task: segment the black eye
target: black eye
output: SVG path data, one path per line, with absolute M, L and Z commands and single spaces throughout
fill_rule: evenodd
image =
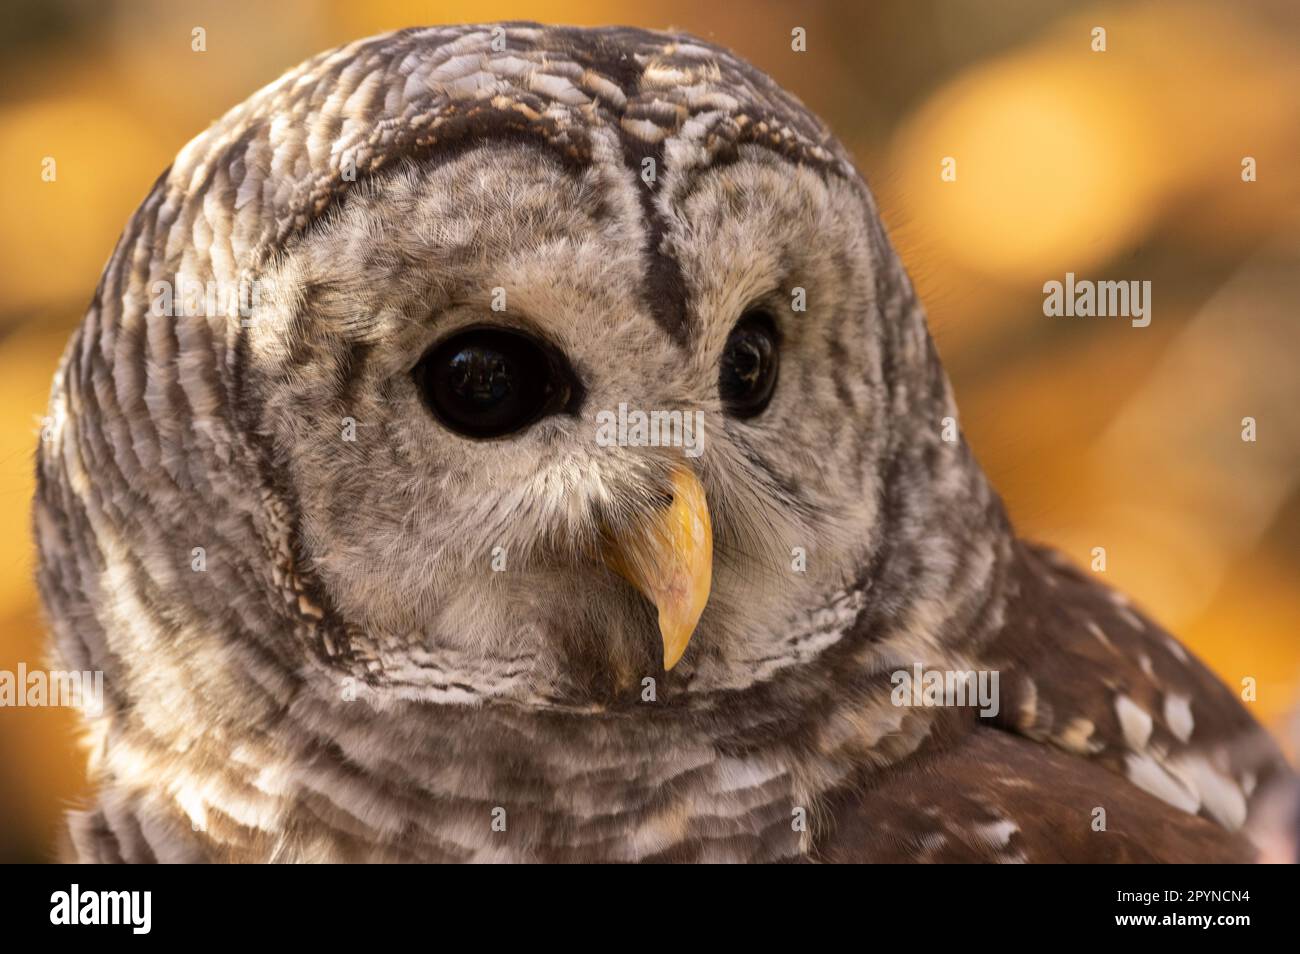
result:
M 775 326 L 770 317 L 763 312 L 753 311 L 743 315 L 730 334 L 721 360 L 719 387 L 724 409 L 732 416 L 742 418 L 752 417 L 762 412 L 770 401 L 777 381 L 779 361 L 779 341 Z
M 414 369 L 413 376 L 427 406 L 446 427 L 468 436 L 479 438 L 499 437 L 521 429 L 550 413 L 566 408 L 577 386 L 565 361 L 554 349 L 520 332 L 502 328 L 478 327 L 454 335 L 433 348 Z

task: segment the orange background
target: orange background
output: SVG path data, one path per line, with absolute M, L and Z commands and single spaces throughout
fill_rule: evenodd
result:
M 29 519 L 33 450 L 52 371 L 126 219 L 181 146 L 214 118 L 309 54 L 368 34 L 411 25 L 508 19 L 681 28 L 734 49 L 767 71 L 825 118 L 857 156 L 925 302 L 963 411 L 963 427 L 1024 535 L 1057 544 L 1087 566 L 1093 546 L 1107 548 L 1107 576 L 1181 637 L 1230 684 L 1257 679 L 1255 714 L 1285 739 L 1299 680 L 1300 412 L 1300 8 L 1293 1 L 1090 4 L 1067 0 L 894 0 L 870 3 L 530 2 L 89 2 L 34 0 L 8 4 L 0 44 L 0 546 L 0 670 L 43 665 L 43 630 L 33 585 Z M 47 858 L 60 813 L 85 790 L 74 716 L 63 709 L 0 709 L 0 860 Z M 1122 320 L 1046 318 L 1041 285 L 1069 271 L 1081 278 L 1152 281 L 1153 321 L 1141 330 Z M 1258 442 L 1239 440 L 1244 416 L 1258 419 Z M 1258 160 L 1258 182 L 1241 181 L 1243 156 Z M 791 29 L 807 30 L 807 52 L 791 51 Z M 1107 52 L 1090 50 L 1095 26 L 1107 29 Z M 206 29 L 206 53 L 190 50 L 194 27 Z M 955 182 L 939 178 L 944 156 L 957 160 Z M 40 179 L 45 156 L 57 161 L 57 181 Z

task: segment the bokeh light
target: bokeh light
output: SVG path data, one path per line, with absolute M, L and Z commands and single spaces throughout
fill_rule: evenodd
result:
M 798 95 L 852 147 L 926 304 L 962 409 L 963 427 L 1024 535 L 1058 545 L 1085 565 L 1093 546 L 1108 548 L 1107 579 L 1172 628 L 1232 686 L 1248 675 L 1259 682 L 1255 715 L 1280 733 L 1300 677 L 1300 414 L 1300 239 L 1300 6 L 1290 2 L 1081 4 L 1072 0 L 1012 0 L 989 5 L 940 0 L 748 5 L 608 2 L 209 2 L 24 0 L 8 4 L 0 67 L 0 431 L 0 670 L 40 664 L 45 640 L 34 587 L 29 515 L 36 436 L 58 355 L 85 308 L 123 224 L 180 147 L 222 112 L 308 55 L 370 33 L 425 23 L 518 19 L 681 28 L 736 49 Z M 85 790 L 75 717 L 65 710 L 0 711 L 0 859 L 48 858 L 60 815 Z M 1152 280 L 1153 325 L 1045 318 L 1041 286 L 1068 271 L 1092 278 Z M 1249 414 L 1261 423 L 1255 445 L 1239 440 L 1240 420 Z M 808 53 L 790 51 L 792 27 L 808 29 Z M 1259 181 L 1242 182 L 1241 160 L 1256 157 Z M 1107 52 L 1092 52 L 1090 30 L 1107 29 Z M 207 52 L 189 46 L 194 26 L 207 29 Z M 942 158 L 956 159 L 956 181 L 940 179 Z M 46 156 L 57 161 L 57 181 L 41 181 Z

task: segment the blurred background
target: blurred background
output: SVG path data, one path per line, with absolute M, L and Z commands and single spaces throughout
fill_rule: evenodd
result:
M 774 76 L 828 122 L 855 154 L 931 315 L 932 328 L 957 391 L 964 429 L 1024 535 L 1055 544 L 1087 567 L 1094 547 L 1106 548 L 1106 576 L 1181 637 L 1230 685 L 1256 680 L 1255 714 L 1285 740 L 1300 681 L 1300 132 L 1300 7 L 1293 1 L 1087 3 L 1080 0 L 874 0 L 870 3 L 530 2 L 328 2 L 8 0 L 0 38 L 0 517 L 0 671 L 45 665 L 28 523 L 35 443 L 53 369 L 126 219 L 182 145 L 220 114 L 312 53 L 371 33 L 420 24 L 508 19 L 680 28 L 732 48 Z M 75 716 L 68 710 L 0 708 L 0 860 L 46 860 L 63 811 L 85 792 Z M 1069 271 L 1084 279 L 1152 281 L 1152 323 L 1139 330 L 1124 320 L 1044 317 L 1042 284 Z M 1257 419 L 1257 442 L 1241 441 L 1242 418 Z M 807 30 L 807 52 L 790 49 L 795 26 Z M 42 181 L 43 158 L 57 160 L 57 181 Z M 206 30 L 206 52 L 191 50 L 193 28 Z M 1242 161 L 1254 157 L 1258 181 L 1243 182 Z M 956 181 L 940 178 L 944 157 L 956 159 Z M 1097 26 L 1106 29 L 1106 52 L 1091 50 Z

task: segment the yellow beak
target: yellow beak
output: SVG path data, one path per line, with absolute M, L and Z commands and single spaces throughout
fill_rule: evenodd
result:
M 605 554 L 605 563 L 631 583 L 656 606 L 663 645 L 665 670 L 671 670 L 684 654 L 709 597 L 712 566 L 712 539 L 711 524 L 703 487 L 692 471 L 678 464 L 671 478 L 672 502 L 663 509 L 648 515 L 636 526 L 613 539 Z

